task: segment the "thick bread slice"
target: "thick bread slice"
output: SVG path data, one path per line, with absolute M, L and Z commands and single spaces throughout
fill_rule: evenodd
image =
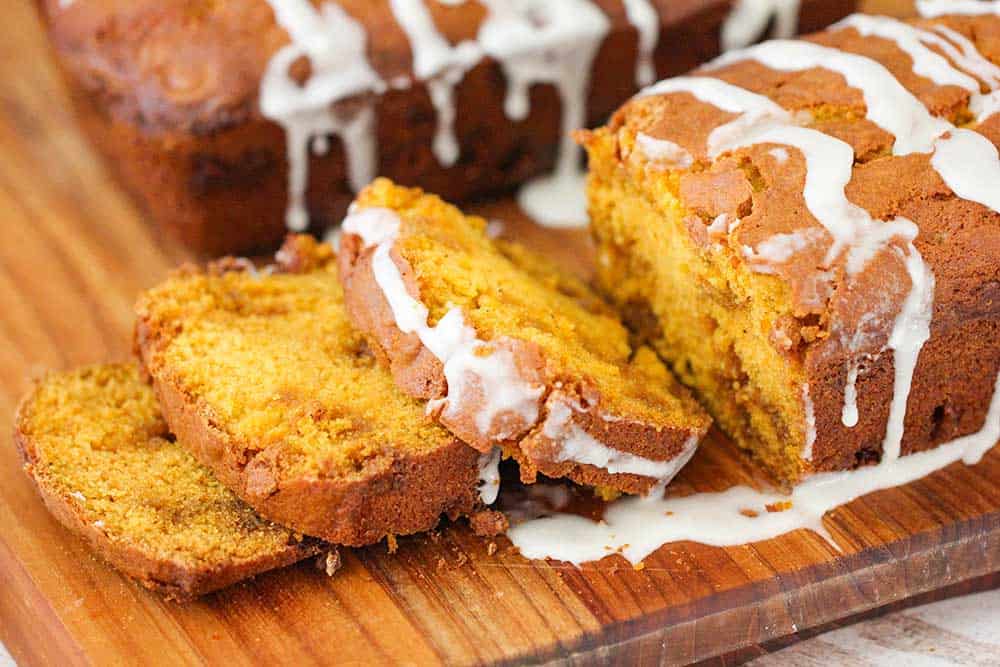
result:
M 165 419 L 181 440 L 227 486 L 264 516 L 330 542 L 356 546 L 375 542 L 389 535 L 415 533 L 433 528 L 442 514 L 457 516 L 477 507 L 478 454 L 425 416 L 423 405 L 397 391 L 389 374 L 375 363 L 364 341 L 348 322 L 332 249 L 305 236 L 291 237 L 278 254 L 278 266 L 258 272 L 246 261 L 225 260 L 206 271 L 188 270 L 143 294 L 137 306 L 137 347 L 158 395 Z
M 632 349 L 627 331 L 612 311 L 587 287 L 516 244 L 500 243 L 487 238 L 484 219 L 469 217 L 437 198 L 381 179 L 362 192 L 344 226 L 340 262 L 348 310 L 356 326 L 369 335 L 379 356 L 389 364 L 398 385 L 411 395 L 431 401 L 432 412 L 456 435 L 484 453 L 499 445 L 518 459 L 528 482 L 536 472 L 632 493 L 642 492 L 668 480 L 685 464 L 711 421 L 649 348 Z
M 153 392 L 133 364 L 87 367 L 45 377 L 24 400 L 16 416 L 14 438 L 24 460 L 24 467 L 51 513 L 72 532 L 79 534 L 105 560 L 146 587 L 178 600 L 196 596 L 321 552 L 323 544 L 263 519 L 222 485 L 181 446 L 173 441 L 161 416 Z

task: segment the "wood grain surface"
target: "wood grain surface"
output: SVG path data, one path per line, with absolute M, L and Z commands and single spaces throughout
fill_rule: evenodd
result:
M 21 664 L 253 663 L 462 664 L 532 661 L 659 663 L 691 662 L 721 656 L 742 660 L 844 619 L 908 600 L 995 585 L 1000 563 L 1000 451 L 991 452 L 977 467 L 954 466 L 915 484 L 865 497 L 829 514 L 825 521 L 842 552 L 806 530 L 752 545 L 726 548 L 679 542 L 661 549 L 638 571 L 615 557 L 578 569 L 563 564 L 525 561 L 501 539 L 495 555 L 462 524 L 446 526 L 433 535 L 402 539 L 398 553 L 389 555 L 384 545 L 345 553 L 343 571 L 329 578 L 308 562 L 185 605 L 167 603 L 115 574 L 49 517 L 22 472 L 8 435 L 0 452 L 0 639 Z M 0 217 L 0 432 L 9 433 L 17 400 L 42 370 L 129 356 L 133 298 L 187 255 L 154 232 L 116 186 L 76 130 L 29 2 L 7 3 L 0 52 Z M 717 490 L 753 476 L 723 438 L 715 433 L 676 483 L 683 489 Z M 585 273 L 589 246 L 584 233 L 546 233 L 519 219 L 508 202 L 483 206 L 488 216 L 507 220 L 506 230 Z

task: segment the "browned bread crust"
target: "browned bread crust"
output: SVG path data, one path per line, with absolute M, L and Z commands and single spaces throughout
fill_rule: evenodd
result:
M 289 41 L 264 0 L 233 0 L 219 4 L 195 0 L 85 0 L 63 8 L 58 0 L 39 0 L 60 65 L 66 76 L 82 124 L 111 167 L 159 223 L 192 248 L 213 255 L 276 246 L 284 235 L 287 167 L 283 130 L 260 114 L 256 101 L 261 77 L 271 55 Z M 437 117 L 423 82 L 379 96 L 377 138 L 381 156 L 377 172 L 407 185 L 418 185 L 456 202 L 507 189 L 551 167 L 560 135 L 559 101 L 554 87 L 539 84 L 532 92 L 532 113 L 522 122 L 512 122 L 504 112 L 505 83 L 500 65 L 487 59 L 470 71 L 456 90 L 457 134 L 463 153 L 454 167 L 442 167 L 431 150 Z M 659 76 L 681 73 L 718 53 L 720 27 L 731 8 L 731 0 L 654 0 L 660 15 L 661 35 L 654 59 Z M 589 124 L 600 122 L 635 90 L 635 67 L 638 38 L 619 0 L 595 0 L 611 21 L 611 30 L 596 58 L 588 102 Z M 338 2 L 369 29 L 369 60 L 385 82 L 412 74 L 410 47 L 385 0 L 342 0 Z M 335 141 L 326 156 L 311 158 L 308 208 L 317 231 L 337 221 L 350 198 L 341 143 Z M 431 1 L 429 5 L 441 33 L 452 42 L 475 37 L 484 9 L 472 2 L 453 7 Z M 855 0 L 804 0 L 800 20 L 802 30 L 816 30 L 854 9 Z
M 539 387 L 536 407 L 539 422 L 526 421 L 515 409 L 495 416 L 485 430 L 480 418 L 497 399 L 479 388 L 450 392 L 444 365 L 416 334 L 403 332 L 373 270 L 374 248 L 345 225 L 340 252 L 340 270 L 348 312 L 355 325 L 368 335 L 377 356 L 390 368 L 398 386 L 412 396 L 431 401 L 447 397 L 450 407 L 430 411 L 454 434 L 484 454 L 497 445 L 519 462 L 523 481 L 533 482 L 537 473 L 629 493 L 644 493 L 662 480 L 648 474 L 609 471 L 607 466 L 581 462 L 568 454 L 573 440 L 586 448 L 601 447 L 660 464 L 678 460 L 681 466 L 710 426 L 710 419 L 648 348 L 621 350 L 629 337 L 615 315 L 588 287 L 518 245 L 486 241 L 481 218 L 464 218 L 457 209 L 422 191 L 398 187 L 380 178 L 358 196 L 357 211 L 370 207 L 394 210 L 400 218 L 399 244 L 412 240 L 409 254 L 394 243 L 390 256 L 412 298 L 437 302 L 452 301 L 442 285 L 462 285 L 467 295 L 483 288 L 462 307 L 487 312 L 483 304 L 498 299 L 495 317 L 534 323 L 517 334 L 483 327 L 493 353 L 510 354 L 519 377 L 506 383 L 525 382 Z M 551 349 L 532 339 L 528 330 L 544 331 L 543 337 L 566 335 L 566 350 L 578 350 L 593 364 L 585 370 L 569 366 Z M 502 298 L 521 289 L 547 301 L 544 308 L 567 315 L 567 321 L 546 329 L 546 312 L 527 312 L 516 298 L 507 304 Z M 410 261 L 422 253 L 417 248 L 433 253 L 441 262 L 425 260 L 422 273 Z M 493 269 L 504 272 L 504 278 L 479 279 Z M 584 343 L 569 331 L 590 328 Z M 601 349 L 600 338 L 616 351 Z M 503 280 L 495 291 L 489 281 Z
M 104 560 L 145 587 L 177 600 L 185 600 L 219 589 L 269 570 L 280 568 L 331 548 L 314 539 L 298 537 L 293 533 L 254 517 L 251 510 L 229 495 L 231 509 L 207 508 L 223 520 L 222 539 L 240 539 L 242 531 L 267 530 L 284 539 L 270 542 L 251 555 L 237 559 L 212 557 L 183 551 L 176 557 L 166 557 L 146 543 L 150 536 L 98 525 L 102 514 L 86 506 L 82 494 L 69 492 L 50 462 L 59 455 L 50 451 L 53 439 L 75 437 L 75 429 L 86 429 L 99 412 L 92 403 L 83 403 L 84 397 L 70 394 L 65 399 L 70 402 L 80 401 L 77 418 L 68 423 L 37 428 L 32 420 L 46 421 L 49 416 L 37 404 L 38 395 L 47 383 L 60 380 L 62 376 L 52 375 L 38 383 L 33 391 L 22 401 L 15 417 L 14 440 L 23 462 L 25 472 L 33 482 L 46 507 L 60 523 L 79 536 Z M 167 441 L 169 435 L 162 419 L 156 418 L 150 423 L 134 424 L 135 428 L 119 435 L 134 439 L 132 446 L 141 447 L 147 440 L 149 449 L 181 447 Z M 131 391 L 151 402 L 152 391 L 141 379 L 133 365 L 83 368 L 65 375 L 97 375 L 111 373 L 123 376 Z M 192 463 L 161 469 L 154 467 L 149 471 L 179 483 L 187 482 Z M 165 514 L 175 510 L 180 515 L 198 511 L 196 506 L 178 504 L 175 508 L 160 506 L 156 510 Z M 144 500 L 126 493 L 116 499 L 117 504 L 140 504 Z M 144 470 L 131 466 L 129 473 L 142 476 Z M 91 382 L 99 393 L 96 376 Z M 224 497 L 217 501 L 229 507 Z
M 187 322 L 183 313 L 174 319 L 159 315 L 156 290 L 146 293 L 137 306 L 136 347 L 150 375 L 164 415 L 171 428 L 199 460 L 213 470 L 219 480 L 264 516 L 335 544 L 358 546 L 373 543 L 387 536 L 425 531 L 436 525 L 443 513 L 452 518 L 469 513 L 477 507 L 478 453 L 434 426 L 427 446 L 412 452 L 386 438 L 391 437 L 375 430 L 366 436 L 372 448 L 383 450 L 370 455 L 351 474 L 343 474 L 321 459 L 317 473 L 305 473 L 286 465 L 295 455 L 282 439 L 268 441 L 221 418 L 218 406 L 190 389 L 183 372 L 171 366 L 164 354 Z M 327 315 L 341 308 L 332 250 L 304 236 L 290 237 L 278 255 L 278 272 L 306 275 L 326 272 L 328 291 L 316 296 L 329 300 Z M 330 417 L 352 419 L 355 429 L 364 429 L 366 417 L 350 404 L 304 407 L 312 411 L 320 421 L 331 411 L 343 411 Z M 246 264 L 233 259 L 210 266 L 208 275 L 194 268 L 187 274 L 196 278 L 211 275 L 223 280 L 246 269 Z M 390 381 L 372 384 L 380 370 L 374 368 L 359 379 L 366 391 L 394 392 Z M 418 424 L 423 417 L 421 408 L 415 404 L 405 404 L 399 422 Z M 255 369 L 247 368 L 238 376 L 224 381 L 253 383 L 257 380 Z M 251 298 L 233 283 L 232 296 L 237 301 Z M 298 413 L 297 398 L 289 398 L 288 416 Z M 240 327 L 238 318 L 232 325 L 234 334 Z M 293 397 L 297 388 L 289 386 L 287 393 Z
M 603 129 L 583 136 L 590 155 L 593 228 L 599 249 L 599 282 L 636 322 L 658 322 L 645 332 L 686 383 L 695 387 L 718 421 L 745 447 L 759 454 L 777 476 L 793 480 L 810 472 L 848 469 L 880 459 L 894 392 L 894 355 L 885 345 L 912 282 L 893 251 L 880 251 L 852 284 L 842 255 L 828 268 L 823 263 L 832 238 L 808 210 L 803 192 L 807 167 L 800 151 L 775 143 L 749 145 L 713 158 L 706 149 L 708 135 L 735 116 L 682 91 L 629 101 Z M 920 229 L 913 244 L 936 278 L 929 339 L 920 351 L 907 403 L 901 453 L 920 452 L 982 428 L 1000 365 L 1000 216 L 985 205 L 957 196 L 931 166 L 931 153 L 892 154 L 893 136 L 867 119 L 862 91 L 847 85 L 842 75 L 822 67 L 783 72 L 752 60 L 741 60 L 719 68 L 697 70 L 694 75 L 713 77 L 769 98 L 788 111 L 805 115 L 804 125 L 849 144 L 856 155 L 846 197 L 880 222 L 900 215 Z M 912 58 L 890 38 L 863 35 L 849 27 L 814 34 L 806 40 L 878 61 L 933 115 L 981 134 L 1000 147 L 1000 113 L 977 122 L 969 109 L 970 91 L 956 85 L 941 85 L 915 72 Z M 953 16 L 910 23 L 926 31 L 942 25 L 971 41 L 986 59 L 1000 65 L 1000 18 Z M 822 240 L 787 258 L 753 267 L 747 255 L 779 234 L 811 233 Z M 636 146 L 638 133 L 679 145 L 694 157 L 693 167 L 657 163 Z M 858 363 L 857 425 L 844 425 L 848 367 Z M 788 388 L 807 386 L 816 430 L 810 459 L 799 458 L 808 420 L 803 399 Z M 765 398 L 762 383 L 773 370 L 794 379 Z M 667 230 L 675 246 L 649 239 L 655 224 Z M 732 224 L 720 232 L 709 225 L 723 216 Z M 834 276 L 827 295 L 815 289 L 827 276 Z M 754 359 L 747 351 L 772 355 L 773 364 Z M 694 267 L 685 277 L 671 271 L 678 264 Z M 747 314 L 748 319 L 727 321 L 731 314 Z M 768 313 L 760 304 L 783 303 Z M 719 331 L 737 332 L 727 340 Z

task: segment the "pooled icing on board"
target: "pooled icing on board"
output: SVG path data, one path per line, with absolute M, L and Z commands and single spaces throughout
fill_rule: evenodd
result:
M 574 515 L 559 513 L 513 525 L 506 535 L 527 559 L 549 558 L 579 564 L 617 553 L 636 565 L 665 543 L 687 540 L 715 546 L 730 546 L 765 540 L 799 529 L 810 529 L 838 548 L 821 521 L 825 513 L 869 493 L 902 485 L 919 479 L 959 461 L 972 466 L 1000 439 L 1000 378 L 998 374 L 986 419 L 979 431 L 932 449 L 849 471 L 818 474 L 797 485 L 790 495 L 738 486 L 716 493 L 698 493 L 683 497 L 631 497 L 615 501 L 608 506 L 600 522 Z

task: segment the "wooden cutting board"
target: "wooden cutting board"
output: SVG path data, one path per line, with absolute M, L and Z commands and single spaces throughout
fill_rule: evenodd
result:
M 345 553 L 345 568 L 331 579 L 307 562 L 186 605 L 167 603 L 116 575 L 49 517 L 22 472 L 14 449 L 6 435 L 0 447 L 0 638 L 22 664 L 45 663 L 359 663 L 464 664 L 559 659 L 569 662 L 686 662 L 726 655 L 739 660 L 871 610 L 998 583 L 1000 567 L 1000 450 L 973 468 L 957 465 L 912 485 L 868 496 L 829 514 L 825 522 L 842 552 L 805 530 L 753 545 L 725 548 L 678 542 L 659 550 L 639 571 L 616 557 L 578 569 L 564 564 L 526 561 L 499 539 L 496 552 L 461 524 L 446 526 L 436 534 L 400 540 L 399 551 L 391 556 L 384 545 Z M 8 8 L 0 54 L 0 262 L 0 432 L 9 433 L 15 403 L 41 371 L 129 356 L 133 298 L 187 256 L 146 226 L 77 133 L 27 2 Z M 585 273 L 590 250 L 585 234 L 544 232 L 519 218 L 509 201 L 484 206 L 485 214 L 508 220 L 507 231 Z M 750 473 L 721 436 L 715 433 L 677 482 L 680 489 L 712 490 L 747 480 Z

